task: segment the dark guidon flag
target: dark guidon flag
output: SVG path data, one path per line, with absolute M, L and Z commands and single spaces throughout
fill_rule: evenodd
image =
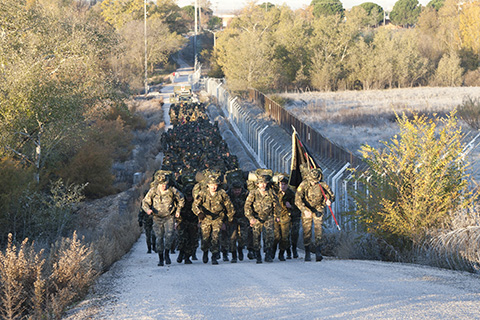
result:
M 311 155 L 307 148 L 301 141 L 294 127 L 293 129 L 292 138 L 292 155 L 290 175 L 289 182 L 289 186 L 295 187 L 296 189 L 311 168 L 318 168 L 319 166 L 315 160 Z

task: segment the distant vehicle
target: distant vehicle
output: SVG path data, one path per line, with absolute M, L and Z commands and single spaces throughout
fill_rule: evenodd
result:
M 193 93 L 190 85 L 186 85 L 182 86 L 178 85 L 180 86 L 174 86 L 174 92 L 170 97 L 170 103 L 191 102 L 196 102 L 198 101 L 194 95 Z

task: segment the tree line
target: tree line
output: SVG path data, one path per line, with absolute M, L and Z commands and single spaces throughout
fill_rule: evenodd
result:
M 212 76 L 224 76 L 233 90 L 244 90 L 250 86 L 263 91 L 290 90 L 297 88 L 327 91 L 334 90 L 344 90 L 400 88 L 419 86 L 480 86 L 480 43 L 477 36 L 480 32 L 478 17 L 480 13 L 480 1 L 459 2 L 455 0 L 433 1 L 423 8 L 416 0 L 399 0 L 389 14 L 392 23 L 384 24 L 384 10 L 379 6 L 370 2 L 356 6 L 348 11 L 344 10 L 340 1 L 314 0 L 307 8 L 294 11 L 286 6 L 276 6 L 269 4 L 250 4 L 223 30 L 216 34 L 216 45 L 211 55 L 205 52 L 204 59 L 212 64 Z
M 15 239 L 43 237 L 45 241 L 51 242 L 69 230 L 72 205 L 84 198 L 99 198 L 119 191 L 112 173 L 112 163 L 128 160 L 132 150 L 132 130 L 144 128 L 145 122 L 136 115 L 132 104 L 127 104 L 129 95 L 140 92 L 143 88 L 144 66 L 144 31 L 143 1 L 106 1 L 93 7 L 83 1 L 67 0 L 5 0 L 0 7 L 0 233 L 0 247 L 5 247 L 7 234 L 11 232 Z M 189 16 L 171 1 L 158 1 L 162 5 L 148 4 L 148 67 L 150 72 L 155 69 L 168 74 L 175 67 L 169 57 L 181 48 L 186 40 L 175 30 L 188 31 Z

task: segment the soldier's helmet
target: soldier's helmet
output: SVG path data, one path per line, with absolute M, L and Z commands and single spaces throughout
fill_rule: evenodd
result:
M 243 183 L 239 180 L 234 180 L 232 183 L 232 187 L 235 188 L 241 188 L 243 187 Z
M 207 184 L 215 184 L 219 185 L 220 183 L 220 179 L 218 177 L 211 175 L 213 176 L 209 176 L 209 178 L 207 180 Z
M 257 177 L 256 182 L 257 184 L 262 183 L 268 183 L 270 180 L 268 176 L 266 175 L 260 175 L 258 176 Z
M 308 177 L 312 180 L 317 182 L 322 180 L 323 176 L 322 170 L 318 168 L 314 168 L 312 169 L 311 169 Z
M 281 175 L 283 176 L 280 176 L 279 182 L 287 183 L 289 182 L 289 178 L 287 176 Z
M 155 179 L 158 183 L 159 184 L 167 184 L 168 182 L 167 176 L 163 174 L 158 174 L 160 175 L 157 175 Z

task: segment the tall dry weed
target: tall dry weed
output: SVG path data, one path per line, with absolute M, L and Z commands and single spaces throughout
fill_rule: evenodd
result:
M 50 275 L 48 279 L 48 294 L 47 307 L 55 318 L 60 318 L 65 309 L 73 302 L 85 295 L 99 273 L 99 268 L 96 262 L 94 252 L 90 245 L 83 244 L 77 236 L 76 231 L 71 238 L 64 238 L 56 242 L 52 248 L 49 260 L 51 267 Z
M 13 237 L 11 233 L 8 236 L 8 244 L 5 253 L 0 252 L 0 314 L 3 319 L 23 319 L 30 313 L 37 314 L 41 314 L 41 305 L 44 299 L 40 293 L 37 297 L 36 287 L 39 293 L 43 292 L 43 285 L 44 281 L 42 272 L 45 261 L 42 257 L 43 251 L 35 253 L 33 246 L 28 244 L 28 239 L 24 240 L 18 249 L 13 243 Z
M 419 256 L 424 259 L 423 263 L 440 267 L 471 272 L 476 273 L 480 273 L 480 253 L 478 249 L 480 245 L 480 226 L 470 226 L 439 234 L 435 236 L 428 241 L 420 248 L 421 252 Z

